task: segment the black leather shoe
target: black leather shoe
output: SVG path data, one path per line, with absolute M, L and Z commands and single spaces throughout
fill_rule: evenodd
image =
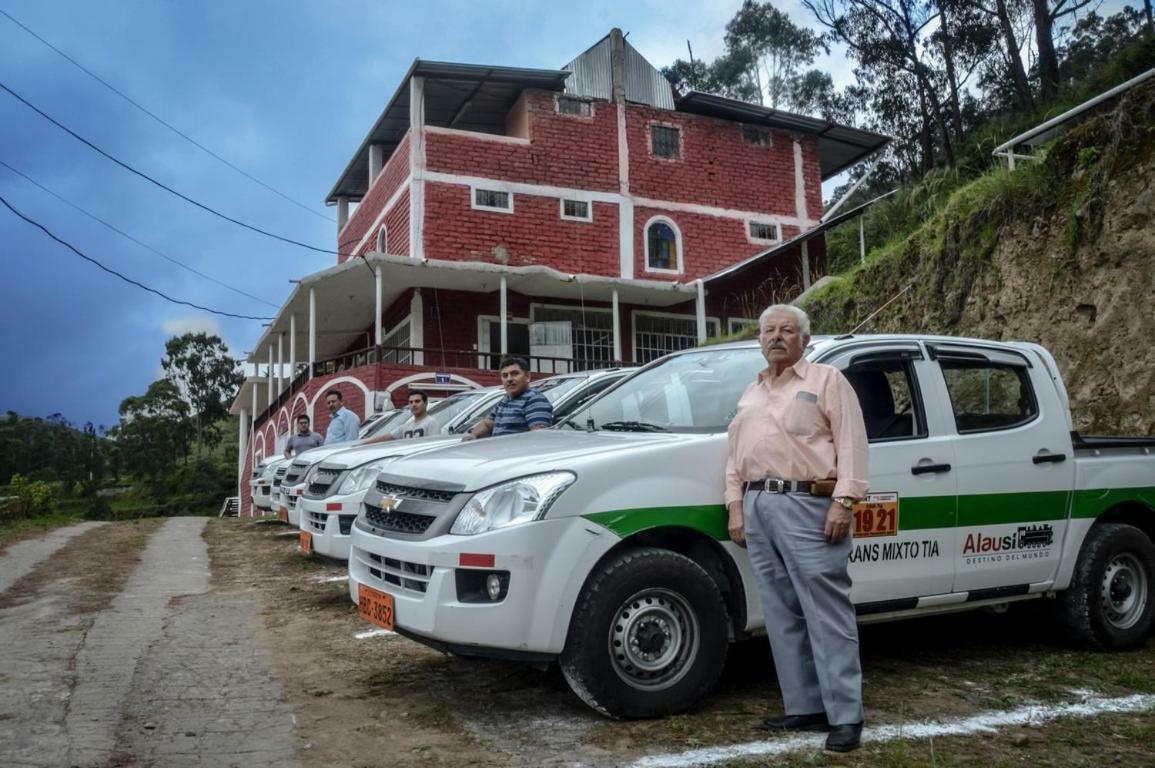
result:
M 762 724 L 765 729 L 776 731 L 826 731 L 830 728 L 826 714 L 822 713 L 799 715 L 786 715 L 782 717 L 768 717 L 763 719 Z
M 835 725 L 831 726 L 825 745 L 825 750 L 837 752 L 847 752 L 855 750 L 860 746 L 863 722 L 853 724 Z

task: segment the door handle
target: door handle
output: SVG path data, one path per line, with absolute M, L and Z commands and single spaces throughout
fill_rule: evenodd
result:
M 1048 453 L 1044 454 L 1037 454 L 1032 457 L 1032 462 L 1037 465 L 1047 463 L 1060 463 L 1066 461 L 1066 455 L 1061 453 Z
M 940 464 L 921 464 L 913 466 L 911 469 L 912 475 L 918 475 L 932 473 L 943 473 L 951 471 L 951 465 L 948 463 L 942 463 Z

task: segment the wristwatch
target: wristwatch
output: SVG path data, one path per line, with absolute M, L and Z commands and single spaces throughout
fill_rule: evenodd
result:
M 833 500 L 847 510 L 851 510 L 853 507 L 855 502 L 853 498 L 845 496 L 841 496 L 839 497 L 835 497 Z

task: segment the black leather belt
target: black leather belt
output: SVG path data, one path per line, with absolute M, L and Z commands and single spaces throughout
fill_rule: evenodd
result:
M 813 481 L 806 480 L 798 481 L 785 480 L 776 478 L 767 478 L 745 483 L 745 491 L 759 491 L 771 493 L 805 493 L 818 496 L 831 496 L 834 480 L 821 481 L 817 484 Z

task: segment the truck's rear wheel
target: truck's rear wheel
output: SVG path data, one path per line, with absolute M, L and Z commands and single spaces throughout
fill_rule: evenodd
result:
M 622 552 L 590 577 L 575 608 L 560 666 L 571 688 L 586 703 L 603 714 L 624 718 L 649 718 L 689 710 L 709 692 L 721 673 L 728 645 L 728 617 L 721 593 L 709 574 L 694 561 L 674 552 L 651 547 Z
M 1143 531 L 1126 524 L 1100 524 L 1091 528 L 1081 549 L 1070 587 L 1059 596 L 1060 618 L 1069 635 L 1080 643 L 1107 649 L 1128 649 L 1141 645 L 1150 633 L 1155 622 L 1155 546 Z

